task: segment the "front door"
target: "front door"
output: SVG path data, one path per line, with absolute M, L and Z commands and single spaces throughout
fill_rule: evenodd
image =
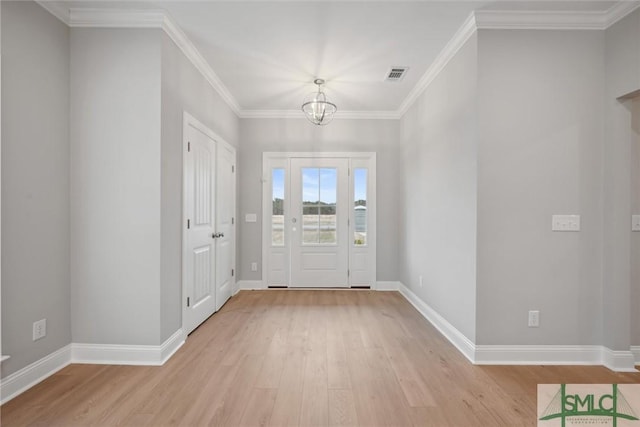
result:
M 348 220 L 350 207 L 348 203 L 349 183 L 349 160 L 344 158 L 292 158 L 291 163 L 291 215 L 289 222 L 291 241 L 291 276 L 290 287 L 348 287 L 349 245 L 348 233 L 349 229 Z

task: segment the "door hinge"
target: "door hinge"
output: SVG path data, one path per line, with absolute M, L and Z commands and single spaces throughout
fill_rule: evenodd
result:
M 231 271 L 231 275 L 233 278 L 234 274 L 234 269 L 232 269 Z
M 232 173 L 236 172 L 235 171 L 235 166 L 233 165 L 231 166 L 232 170 Z
M 191 144 L 192 143 L 188 142 L 188 152 L 192 151 L 191 150 Z
M 190 229 L 190 219 L 188 219 L 187 222 L 187 229 Z
M 190 305 L 190 299 L 191 298 L 187 297 L 187 307 L 191 306 Z
M 234 217 L 232 217 L 231 220 L 231 224 L 234 225 Z
M 348 268 L 347 272 L 347 276 L 350 277 L 350 271 Z

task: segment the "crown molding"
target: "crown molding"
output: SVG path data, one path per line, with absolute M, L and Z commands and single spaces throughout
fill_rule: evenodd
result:
M 426 88 L 430 85 L 450 61 L 477 30 L 475 13 L 471 13 L 462 25 L 453 36 L 421 78 L 401 104 L 398 110 L 398 114 L 401 118 L 409 109 Z
M 70 22 L 70 13 L 69 8 L 64 6 L 57 2 L 39 0 L 35 0 L 37 4 L 38 4 L 68 26 L 69 26 Z
M 401 118 L 424 91 L 435 79 L 447 64 L 474 33 L 480 29 L 498 29 L 521 30 L 529 29 L 546 30 L 604 30 L 640 7 L 640 1 L 620 1 L 605 12 L 567 12 L 563 11 L 551 12 L 541 12 L 519 11 L 508 12 L 502 11 L 473 11 L 439 54 L 435 60 L 405 99 L 398 110 L 398 114 Z
M 640 7 L 640 1 L 619 1 L 606 11 L 605 22 L 605 27 L 607 28 L 613 25 L 626 16 L 633 12 Z
M 71 8 L 69 24 L 71 27 L 112 28 L 161 28 L 167 15 L 163 10 L 154 9 L 146 10 L 99 8 Z
M 619 1 L 606 11 L 515 11 L 481 10 L 475 11 L 477 29 L 504 29 L 535 30 L 604 30 L 640 7 L 640 1 Z
M 241 109 L 237 101 L 184 32 L 164 10 L 139 10 L 117 9 L 77 8 L 70 9 L 69 26 L 81 28 L 158 28 L 164 31 L 185 55 L 218 93 L 237 116 L 240 116 Z
M 307 119 L 301 110 L 242 110 L 239 115 L 240 118 L 245 119 Z M 342 111 L 338 110 L 334 116 L 334 120 L 345 119 L 367 119 L 390 120 L 399 120 L 402 116 L 396 111 Z
M 606 13 L 598 12 L 586 11 L 582 12 L 568 11 L 496 11 L 480 10 L 475 12 L 477 29 L 506 29 L 529 30 L 601 30 L 605 28 Z
M 162 26 L 162 28 L 206 79 L 209 83 L 218 93 L 237 116 L 240 117 L 242 111 L 238 102 L 199 51 L 187 36 L 169 15 L 165 14 Z
M 337 111 L 335 119 L 400 119 L 424 91 L 435 79 L 473 34 L 480 29 L 537 30 L 604 30 L 640 7 L 640 1 L 619 1 L 606 11 L 601 12 L 587 11 L 502 11 L 479 10 L 471 13 L 433 62 L 396 111 Z M 239 118 L 305 118 L 299 110 L 243 110 L 231 93 L 183 31 L 165 11 L 156 9 L 142 10 L 95 8 L 68 8 L 55 1 L 35 0 L 40 5 L 70 27 L 127 28 L 161 28 L 170 37 Z

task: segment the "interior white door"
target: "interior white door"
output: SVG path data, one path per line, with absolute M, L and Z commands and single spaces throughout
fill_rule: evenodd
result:
M 348 201 L 348 158 L 293 158 L 290 165 L 291 175 L 291 217 L 289 226 L 291 230 L 291 276 L 290 287 L 348 287 L 349 244 L 348 227 L 349 206 Z
M 216 264 L 215 214 L 216 192 L 215 172 L 216 162 L 216 144 L 214 140 L 191 126 L 186 127 L 188 146 L 185 165 L 185 195 L 187 223 L 187 235 L 185 267 L 186 271 L 186 301 L 187 307 L 183 326 L 188 334 L 216 311 L 216 280 L 215 276 Z
M 235 262 L 234 249 L 235 222 L 234 218 L 235 212 L 235 152 L 229 145 L 218 143 L 217 162 L 217 180 L 216 203 L 217 208 L 216 225 L 216 308 L 217 311 L 231 296 L 235 280 Z

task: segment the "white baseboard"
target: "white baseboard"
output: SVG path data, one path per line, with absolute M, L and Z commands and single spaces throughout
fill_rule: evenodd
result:
M 614 351 L 606 347 L 597 345 L 509 345 L 505 346 L 495 345 L 476 345 L 474 364 L 491 365 L 603 365 L 614 372 L 637 372 L 634 366 L 634 358 L 631 351 Z
M 417 296 L 403 284 L 399 282 L 398 287 L 401 294 L 437 329 L 466 357 L 474 364 L 483 365 L 603 365 L 615 372 L 637 372 L 633 364 L 640 364 L 640 346 L 633 346 L 630 351 L 614 351 L 599 345 L 476 345 L 432 308 Z
M 262 280 L 241 280 L 237 282 L 237 288 L 240 290 L 257 290 L 266 289 Z
M 376 281 L 376 286 L 375 290 L 380 291 L 398 291 L 400 288 L 401 283 L 397 281 L 378 281 L 377 283 Z
M 171 336 L 160 346 L 160 358 L 161 362 L 160 365 L 162 365 L 168 361 L 182 346 L 185 343 L 186 337 L 182 328 L 180 328 Z
M 475 354 L 475 364 L 490 365 L 599 365 L 602 361 L 602 347 L 593 345 L 582 346 L 576 345 L 476 345 Z
M 606 347 L 602 347 L 602 364 L 613 371 L 620 372 L 638 372 L 635 368 L 635 360 L 634 355 L 631 350 L 625 351 L 615 351 Z
M 407 287 L 403 284 L 399 282 L 399 292 L 437 329 L 468 359 L 475 364 L 475 344 L 415 294 Z
M 185 338 L 181 328 L 161 345 L 124 345 L 102 344 L 90 344 L 76 343 L 72 344 L 72 363 L 87 364 L 132 365 L 140 365 L 159 366 L 165 363 L 171 355 L 176 352 L 184 342 Z
M 4 404 L 15 397 L 37 384 L 70 364 L 71 356 L 71 345 L 69 344 L 33 363 L 9 375 L 0 381 L 0 404 Z
M 630 350 L 634 357 L 635 361 L 635 365 L 640 365 L 640 346 L 631 346 Z
M 179 329 L 160 346 L 146 345 L 142 346 L 120 345 L 88 344 L 72 343 L 56 351 L 4 378 L 0 382 L 0 404 L 3 404 L 54 374 L 71 363 L 88 364 L 139 365 L 159 366 L 164 364 L 184 343 L 186 338 L 182 329 Z

